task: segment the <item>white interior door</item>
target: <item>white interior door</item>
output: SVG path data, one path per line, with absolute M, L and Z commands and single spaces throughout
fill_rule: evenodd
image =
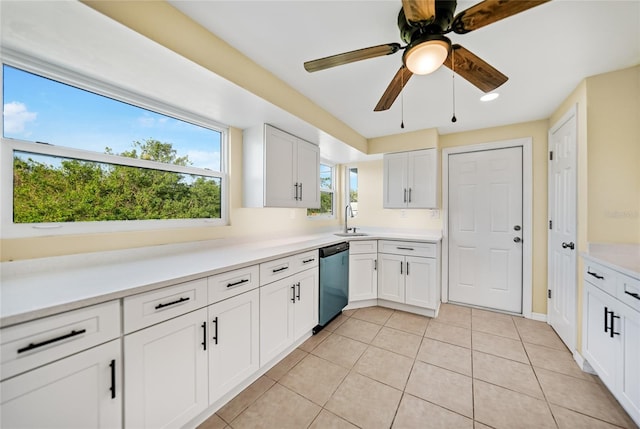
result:
M 522 239 L 523 235 L 522 164 L 522 147 L 507 148 L 452 154 L 448 156 L 449 210 L 448 214 L 449 232 L 449 253 L 448 257 L 449 301 L 468 304 L 522 314 Z
M 576 224 L 576 125 L 575 110 L 571 112 L 549 131 L 549 141 L 548 198 L 549 222 L 548 249 L 548 321 L 570 350 L 575 350 L 576 314 Z

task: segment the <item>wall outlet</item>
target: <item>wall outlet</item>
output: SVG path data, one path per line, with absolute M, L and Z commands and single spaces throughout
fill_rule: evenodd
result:
M 407 217 L 407 213 L 406 210 L 401 210 L 400 212 L 400 216 L 401 218 L 405 218 Z
M 293 220 L 294 219 L 296 218 L 296 209 L 291 209 L 290 212 L 289 218 Z
M 434 219 L 439 219 L 440 217 L 440 210 L 438 209 L 432 209 L 431 212 L 431 218 Z

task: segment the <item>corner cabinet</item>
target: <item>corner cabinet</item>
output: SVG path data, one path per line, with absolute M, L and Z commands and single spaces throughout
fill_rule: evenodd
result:
M 427 149 L 416 151 L 384 154 L 383 208 L 437 208 L 436 196 L 438 172 L 437 165 L 437 149 Z
M 243 132 L 243 205 L 247 207 L 283 207 L 320 208 L 319 174 L 320 154 L 319 147 L 290 134 L 266 124 L 261 126 L 247 129 Z
M 583 355 L 604 383 L 636 423 L 640 424 L 640 341 L 640 279 L 628 276 L 585 258 L 583 313 Z
M 377 286 L 378 282 L 377 275 L 378 256 L 377 251 L 377 240 L 365 240 L 363 241 L 351 241 L 349 251 L 349 303 L 353 302 L 373 299 L 377 299 Z

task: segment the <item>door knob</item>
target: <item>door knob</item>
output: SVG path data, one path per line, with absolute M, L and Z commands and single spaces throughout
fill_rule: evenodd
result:
M 564 242 L 562 244 L 562 248 L 569 248 L 573 250 L 575 248 L 575 244 L 572 242 L 568 243 Z
M 519 237 L 514 237 L 513 241 L 517 243 L 522 241 L 523 240 Z

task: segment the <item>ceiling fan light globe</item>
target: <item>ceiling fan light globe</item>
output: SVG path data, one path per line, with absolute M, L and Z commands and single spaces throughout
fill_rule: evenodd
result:
M 409 47 L 404 54 L 404 62 L 406 66 L 413 74 L 424 75 L 432 73 L 440 67 L 444 62 L 449 54 L 450 44 L 448 41 L 436 39 L 438 40 L 427 40 Z

